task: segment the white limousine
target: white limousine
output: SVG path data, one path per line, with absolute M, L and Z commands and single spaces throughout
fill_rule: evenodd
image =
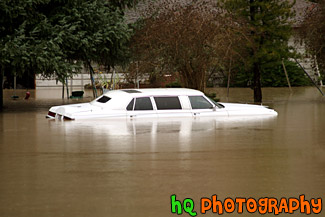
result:
M 120 117 L 131 118 L 160 117 L 196 117 L 207 116 L 216 117 L 220 116 L 224 117 L 239 116 L 262 116 L 266 115 L 271 116 L 276 116 L 277 112 L 264 106 L 243 104 L 227 103 L 217 103 L 207 97 L 201 92 L 197 90 L 182 88 L 158 88 L 154 89 L 125 89 L 109 91 L 96 99 L 88 103 L 84 103 L 58 106 L 51 107 L 46 118 L 65 120 L 90 119 L 97 118 L 122 118 Z

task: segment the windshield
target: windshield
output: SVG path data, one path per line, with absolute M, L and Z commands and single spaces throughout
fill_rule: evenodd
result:
M 215 105 L 219 108 L 225 108 L 225 106 L 220 103 L 216 102 L 216 101 L 209 97 L 208 97 L 213 104 L 214 102 L 214 106 Z

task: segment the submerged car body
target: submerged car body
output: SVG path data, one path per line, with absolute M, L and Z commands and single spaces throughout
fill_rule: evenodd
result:
M 265 115 L 276 116 L 277 112 L 264 106 L 232 103 L 217 103 L 207 97 L 201 92 L 196 90 L 183 88 L 158 88 L 154 89 L 126 89 L 109 91 L 96 99 L 88 103 L 84 103 L 51 107 L 46 117 L 54 119 L 68 119 L 70 120 L 100 118 L 134 118 L 157 117 L 180 117 L 221 116 L 225 117 L 236 116 L 258 116 Z

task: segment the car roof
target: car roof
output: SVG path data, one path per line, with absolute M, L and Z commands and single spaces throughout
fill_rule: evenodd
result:
M 172 96 L 191 95 L 202 95 L 204 94 L 200 91 L 192 89 L 184 88 L 146 88 L 142 89 L 124 89 L 108 91 L 108 92 L 103 95 L 113 95 L 111 94 L 118 95 L 128 95 L 132 97 L 152 96 Z

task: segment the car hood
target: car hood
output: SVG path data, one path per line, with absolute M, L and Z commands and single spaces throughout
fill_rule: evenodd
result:
M 235 112 L 239 114 L 242 113 L 240 112 L 244 113 L 248 112 L 254 114 L 264 114 L 277 115 L 277 112 L 272 109 L 268 108 L 267 106 L 257 105 L 246 104 L 232 103 L 219 103 L 223 105 L 224 105 L 226 110 L 229 112 Z

